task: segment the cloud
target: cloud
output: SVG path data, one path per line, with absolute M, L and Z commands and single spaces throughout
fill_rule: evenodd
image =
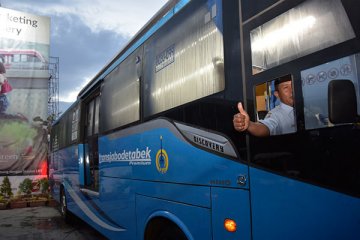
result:
M 78 93 L 124 46 L 129 39 L 168 1 L 166 0 L 138 0 L 134 1 L 122 0 L 94 0 L 90 1 L 86 0 L 60 0 L 56 1 L 34 0 L 1 0 L 2 7 L 4 7 L 37 15 L 42 15 L 51 17 L 51 33 L 50 56 L 59 57 L 59 99 L 61 112 L 64 112 L 71 102 L 75 101 Z
M 52 20 L 57 27 L 56 34 L 52 31 L 51 54 L 49 55 L 59 57 L 60 61 L 60 80 L 59 84 L 60 90 L 60 100 L 65 101 L 75 101 L 77 92 L 91 80 L 120 49 L 125 44 L 127 40 L 126 38 L 117 35 L 110 31 L 105 31 L 105 30 L 94 33 L 80 21 L 78 17 L 74 15 L 67 15 L 69 16 L 65 19 L 59 16 L 53 17 Z
M 91 5 L 89 4 L 88 0 L 77 1 L 75 7 L 77 11 L 73 14 L 78 14 L 80 19 L 95 33 L 105 30 L 117 33 L 121 35 L 130 36 L 134 35 L 151 17 L 161 6 L 165 4 L 166 0 L 150 1 L 109 0 L 105 1 L 99 0 L 93 1 Z
M 8 5 L 16 9 L 21 9 L 28 12 L 35 12 L 40 15 L 49 15 L 62 17 L 72 15 L 78 16 L 79 20 L 93 32 L 96 33 L 103 31 L 110 31 L 120 35 L 129 37 L 134 35 L 168 0 L 151 0 L 153 1 L 143 0 L 132 1 L 124 0 L 93 0 L 90 5 L 89 0 L 79 0 L 75 1 L 71 0 L 65 0 L 54 2 L 40 1 L 30 0 L 32 1 L 6 0 L 4 6 Z

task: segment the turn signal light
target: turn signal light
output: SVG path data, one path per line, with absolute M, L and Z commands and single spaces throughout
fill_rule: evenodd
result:
M 229 232 L 235 232 L 237 230 L 237 226 L 235 221 L 231 219 L 225 219 L 224 224 L 224 228 Z

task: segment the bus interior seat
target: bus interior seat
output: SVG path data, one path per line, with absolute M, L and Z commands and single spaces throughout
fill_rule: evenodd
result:
M 268 112 L 269 111 L 263 110 L 259 111 L 258 112 L 258 116 L 259 120 L 260 120 L 264 119 Z

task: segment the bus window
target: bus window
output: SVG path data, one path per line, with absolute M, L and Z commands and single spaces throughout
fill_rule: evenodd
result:
M 87 128 L 86 135 L 87 137 L 92 136 L 94 131 L 93 128 L 94 130 L 93 124 L 94 126 L 94 117 L 93 113 L 94 109 L 94 101 L 91 101 L 88 105 L 87 103 L 86 112 L 86 121 L 87 119 L 86 130 Z
M 261 120 L 264 119 L 269 109 L 268 102 L 269 98 L 268 91 L 268 85 L 267 83 L 263 83 L 256 86 L 255 87 L 255 94 L 256 106 L 257 120 Z
M 99 169 L 98 146 L 98 135 L 99 105 L 100 97 L 101 96 L 97 95 L 89 101 L 86 105 L 86 118 L 85 118 L 87 122 L 86 127 L 85 144 L 84 148 L 85 152 L 85 185 L 93 190 L 98 191 L 99 181 Z
M 211 6 L 210 12 L 207 5 L 199 1 L 193 11 L 184 16 L 177 21 L 172 22 L 158 31 L 145 45 L 144 77 L 145 83 L 144 109 L 145 111 L 145 116 L 150 116 L 161 112 L 224 90 L 225 86 L 223 36 L 221 31 L 222 19 L 219 9 L 216 4 Z
M 279 135 L 283 134 L 292 133 L 296 131 L 296 127 L 295 114 L 293 106 L 294 104 L 292 86 L 292 80 L 291 75 L 286 75 L 270 81 L 255 86 L 256 114 L 257 120 L 266 126 L 267 126 L 270 131 L 270 135 Z
M 129 56 L 116 68 L 106 77 L 102 89 L 102 105 L 100 111 L 100 121 L 101 131 L 108 131 L 119 127 L 140 120 L 140 74 L 139 69 L 142 63 L 142 46 Z
M 360 112 L 360 100 L 359 77 L 358 73 L 360 69 L 360 53 L 349 56 L 333 61 L 308 69 L 301 71 L 302 85 L 302 89 L 304 101 L 305 129 L 309 129 L 322 128 L 335 126 L 336 124 L 332 123 L 329 118 L 328 103 L 329 102 L 328 95 L 328 87 L 331 81 L 336 80 L 345 80 L 349 81 L 353 84 L 356 93 L 357 111 L 358 116 Z
M 79 129 L 79 108 L 77 108 L 73 111 L 72 115 L 71 128 L 71 141 L 76 141 L 78 139 Z
M 254 29 L 250 32 L 253 75 L 258 73 L 298 58 L 340 43 L 355 37 L 355 34 L 340 0 L 309 0 Z M 327 32 L 322 30 L 327 28 Z

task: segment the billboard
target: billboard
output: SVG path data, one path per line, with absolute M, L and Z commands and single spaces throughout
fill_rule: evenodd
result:
M 50 42 L 50 18 L 43 16 L 39 16 L 0 7 L 0 85 L 1 89 L 0 94 L 0 176 L 9 175 L 42 175 L 46 174 L 47 162 L 47 133 L 46 124 L 47 114 L 49 73 L 48 69 Z

